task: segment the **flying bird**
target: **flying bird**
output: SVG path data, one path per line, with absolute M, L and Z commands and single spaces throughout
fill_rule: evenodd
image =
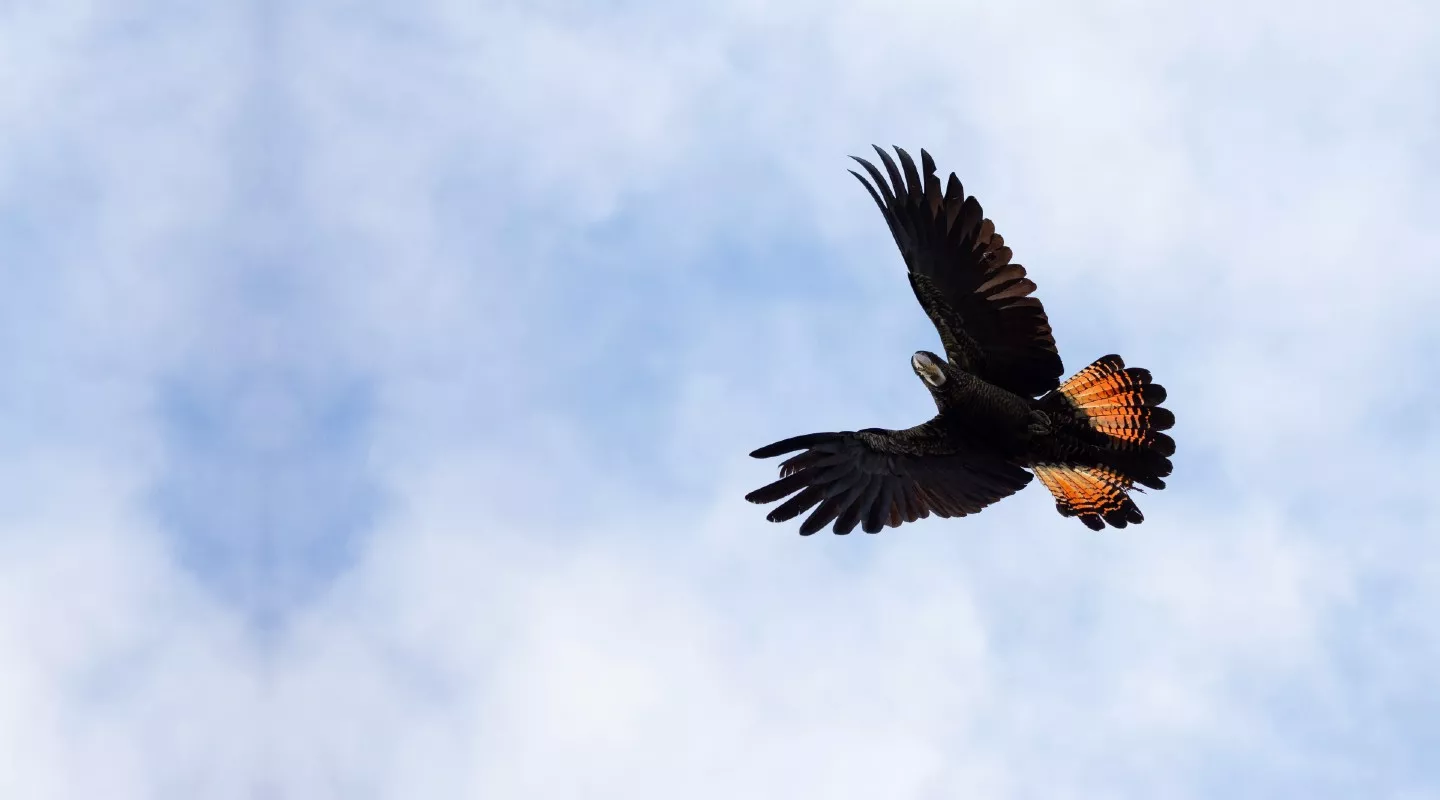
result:
M 1036 288 L 974 196 L 968 196 L 953 172 L 943 190 L 931 155 L 922 149 L 920 171 L 906 150 L 895 148 L 899 163 L 875 146 L 886 175 L 865 159 L 852 156 L 871 180 L 852 169 L 880 209 L 904 259 L 913 293 L 938 332 L 944 355 L 922 350 L 911 356 L 911 366 L 932 396 L 938 411 L 930 421 L 902 431 L 877 428 L 799 435 L 759 448 L 750 454 L 761 460 L 799 451 L 779 465 L 780 478 L 745 497 L 761 505 L 785 500 L 767 515 L 771 522 L 785 522 L 809 511 L 798 532 L 808 536 L 832 524 L 835 534 L 849 534 L 857 525 L 870 534 L 935 514 L 943 518 L 968 516 L 1022 489 L 1035 475 L 1051 493 L 1061 516 L 1075 517 L 1095 531 L 1144 521 L 1129 492 L 1141 486 L 1162 490 L 1172 469 L 1174 413 L 1160 406 L 1167 394 L 1146 369 L 1127 367 L 1119 355 L 1105 355 L 1062 383 L 1063 367 L 1042 302 L 1031 294 Z

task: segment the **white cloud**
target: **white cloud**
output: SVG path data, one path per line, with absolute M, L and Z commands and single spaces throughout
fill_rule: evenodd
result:
M 94 12 L 16 17 L 30 41 L 72 41 L 67 56 L 11 49 L 19 78 L 0 85 L 0 120 L 25 120 L 24 142 L 0 153 L 0 202 L 32 214 L 38 247 L 0 250 L 22 266 L 3 349 L 23 380 L 3 397 L 25 434 L 7 465 L 0 598 L 0 750 L 22 755 L 0 781 L 4 796 L 1033 797 L 1319 795 L 1427 796 L 1438 776 L 1417 757 L 1435 727 L 1419 715 L 1437 658 L 1427 560 L 1438 509 L 1424 497 L 1433 427 L 1423 410 L 1382 432 L 1403 392 L 1422 397 L 1436 382 L 1417 343 L 1432 337 L 1434 164 L 1426 160 L 1432 12 L 1399 2 L 1357 16 L 1340 7 L 951 5 L 843 5 L 710 3 L 683 13 L 641 6 L 427 4 L 392 13 L 349 2 L 275 11 L 268 89 L 251 81 L 262 52 L 237 15 L 178 22 L 130 49 L 81 52 L 119 19 Z M 771 474 L 743 454 L 763 442 L 812 429 L 908 424 L 930 410 L 904 359 L 932 336 L 905 289 L 878 215 L 843 168 L 871 141 L 928 149 L 978 193 L 1038 282 L 1071 371 L 1111 349 L 1157 372 L 1180 418 L 1173 488 L 1141 497 L 1145 525 L 1097 536 L 1058 516 L 1038 486 L 969 520 L 928 522 L 878 536 L 800 538 L 739 498 Z M 337 374 L 360 374 L 378 393 L 365 464 L 391 502 L 374 531 L 349 534 L 357 564 L 265 632 L 174 553 L 187 534 L 144 514 L 157 475 L 194 468 L 168 450 L 152 397 L 158 376 L 181 372 L 223 386 L 232 361 L 298 370 L 293 396 L 272 397 L 234 434 L 258 443 Z M 246 92 L 285 95 L 298 196 L 277 223 L 264 195 L 237 200 L 237 111 Z M 188 260 L 256 239 L 290 265 L 288 302 L 258 314 L 231 295 L 247 274 Z M 296 505 L 344 504 L 322 484 Z M 1364 730 L 1393 730 L 1381 750 Z

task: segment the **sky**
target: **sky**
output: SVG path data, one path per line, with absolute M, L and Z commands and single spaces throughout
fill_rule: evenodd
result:
M 0 0 L 0 798 L 55 799 L 728 798 L 1439 798 L 1440 502 L 1433 493 L 1440 384 L 1440 231 L 1440 8 L 1420 1 L 1336 2 L 814 2 L 371 2 Z M 1178 449 L 1169 489 L 1140 496 L 1144 525 L 1096 533 L 1060 516 L 1038 483 L 971 519 L 925 521 L 876 535 L 801 537 L 741 498 L 775 475 L 750 449 L 801 432 L 915 425 L 934 409 L 908 358 L 938 344 L 872 201 L 845 170 L 873 144 L 928 150 L 974 192 L 1038 285 L 1069 374 L 1114 351 L 1168 387 Z

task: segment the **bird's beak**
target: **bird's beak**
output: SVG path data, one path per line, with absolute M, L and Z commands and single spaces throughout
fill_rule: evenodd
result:
M 918 375 L 928 384 L 935 387 L 942 386 L 946 379 L 945 374 L 938 364 L 925 355 L 916 353 L 912 358 L 912 366 Z

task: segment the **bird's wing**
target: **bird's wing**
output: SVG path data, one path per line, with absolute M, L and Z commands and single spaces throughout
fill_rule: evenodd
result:
M 754 503 L 771 503 L 795 494 L 767 515 L 771 522 L 785 522 L 814 507 L 799 529 L 802 535 L 811 535 L 833 521 L 835 534 L 849 534 L 858 524 L 868 533 L 930 516 L 957 517 L 972 514 L 1026 486 L 1032 475 L 1013 463 L 978 453 L 928 455 L 904 437 L 905 432 L 874 430 L 808 434 L 780 441 L 754 451 L 751 456 L 762 459 L 800 450 L 804 451 L 780 464 L 781 478 L 745 496 Z
M 900 166 L 884 151 L 876 148 L 890 181 L 869 161 L 856 157 L 874 183 L 852 170 L 879 207 L 906 262 L 915 294 L 940 333 L 949 360 L 986 380 L 1018 394 L 1034 397 L 1057 387 L 1063 368 L 1043 306 L 1031 293 L 1036 288 L 1023 267 L 1010 261 L 1012 252 L 973 196 L 967 197 L 959 180 L 952 172 L 943 193 L 931 155 L 921 150 L 923 177 L 906 151 L 897 147 Z

